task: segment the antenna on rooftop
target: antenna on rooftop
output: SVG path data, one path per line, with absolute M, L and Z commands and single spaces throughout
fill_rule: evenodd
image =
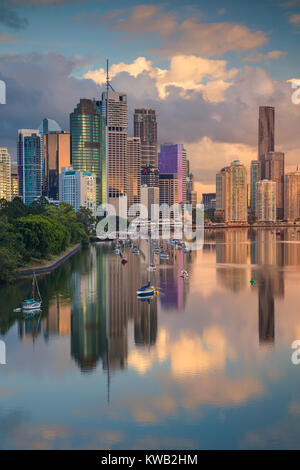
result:
M 111 89 L 113 91 L 115 91 L 111 85 L 110 83 L 109 72 L 109 61 L 107 58 L 106 63 L 106 125 L 107 127 L 108 119 L 108 97 L 109 89 Z

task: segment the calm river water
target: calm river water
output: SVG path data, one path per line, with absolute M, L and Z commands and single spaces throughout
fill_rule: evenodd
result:
M 293 365 L 291 343 L 300 337 L 300 233 L 291 229 L 282 230 L 280 234 L 266 230 L 230 229 L 206 233 L 203 249 L 187 254 L 169 247 L 169 259 L 162 262 L 156 254 L 157 271 L 151 275 L 159 293 L 150 303 L 136 299 L 136 290 L 147 277 L 148 250 L 146 240 L 141 242 L 138 257 L 127 248 L 128 263 L 124 267 L 110 244 L 93 245 L 77 254 L 52 273 L 38 277 L 43 303 L 42 315 L 34 320 L 24 320 L 21 314 L 12 313 L 30 295 L 31 279 L 23 279 L 14 285 L 0 288 L 0 339 L 6 343 L 6 365 L 0 365 L 0 448 L 7 449 L 264 449 L 300 448 L 300 365 Z M 179 275 L 183 268 L 189 272 L 189 280 L 182 280 Z

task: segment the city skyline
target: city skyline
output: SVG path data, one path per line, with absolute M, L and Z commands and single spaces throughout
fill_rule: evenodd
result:
M 80 98 L 100 99 L 101 86 L 105 84 L 105 56 L 110 57 L 110 74 L 114 88 L 128 93 L 129 113 L 131 117 L 135 109 L 148 108 L 155 109 L 160 123 L 159 145 L 165 142 L 182 143 L 188 151 L 195 176 L 195 185 L 198 192 L 213 192 L 215 169 L 222 167 L 221 154 L 225 165 L 238 158 L 248 166 L 251 160 L 257 160 L 257 108 L 262 105 L 275 107 L 277 111 L 276 129 L 277 151 L 285 151 L 289 171 L 294 170 L 299 160 L 299 107 L 291 102 L 294 91 L 287 80 L 298 79 L 300 74 L 296 41 L 298 28 L 296 21 L 299 6 L 295 3 L 280 1 L 255 2 L 255 9 L 232 0 L 223 4 L 218 1 L 211 5 L 190 0 L 184 10 L 180 1 L 162 5 L 154 0 L 150 5 L 133 1 L 130 6 L 121 0 L 111 6 L 90 0 L 82 6 L 82 2 L 48 1 L 46 6 L 38 6 L 36 1 L 25 2 L 5 2 L 7 11 L 15 13 L 15 22 L 0 22 L 0 51 L 2 67 L 0 77 L 7 84 L 7 104 L 0 107 L 0 118 L 7 123 L 0 131 L 1 146 L 8 148 L 15 162 L 16 158 L 13 129 L 25 127 L 24 121 L 35 128 L 45 115 L 57 120 L 64 130 L 68 130 L 68 114 Z M 55 19 L 56 31 L 54 39 L 50 18 Z M 237 35 L 227 39 L 229 30 L 233 28 Z M 78 28 L 84 32 L 82 41 L 78 37 Z M 20 109 L 19 99 L 24 103 L 24 110 Z M 210 40 L 204 40 L 204 31 Z

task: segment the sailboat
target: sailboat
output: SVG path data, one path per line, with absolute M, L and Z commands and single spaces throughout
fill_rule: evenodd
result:
M 137 294 L 138 298 L 153 297 L 155 292 L 155 288 L 151 285 L 150 276 L 150 271 L 153 270 L 153 265 L 151 265 L 151 240 L 150 238 L 149 245 L 149 257 L 148 274 L 148 280 L 147 284 L 143 286 L 139 289 L 137 290 Z
M 42 304 L 42 300 L 39 289 L 37 280 L 35 274 L 33 275 L 32 288 L 32 298 L 23 301 L 22 309 L 24 313 L 40 310 Z M 37 300 L 35 297 L 35 290 L 37 290 L 38 298 Z

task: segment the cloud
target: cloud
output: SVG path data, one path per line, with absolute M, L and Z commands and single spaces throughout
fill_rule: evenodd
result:
M 172 57 L 169 69 L 162 69 L 157 67 L 153 67 L 152 61 L 148 60 L 144 57 L 139 57 L 131 64 L 120 63 L 112 65 L 110 69 L 110 77 L 113 78 L 122 72 L 126 72 L 135 78 L 142 73 L 147 72 L 151 78 L 155 80 L 158 93 L 161 99 L 165 99 L 168 95 L 168 87 L 175 87 L 180 88 L 184 97 L 186 91 L 196 90 L 202 93 L 204 98 L 208 101 L 215 102 L 222 101 L 223 97 L 223 93 L 231 84 L 225 81 L 232 79 L 238 71 L 235 69 L 226 70 L 227 62 L 223 60 L 213 60 L 192 56 L 181 55 Z M 106 79 L 106 73 L 103 67 L 98 70 L 87 72 L 83 77 L 91 79 L 100 85 L 105 83 Z
M 4 43 L 15 42 L 16 40 L 15 38 L 9 35 L 0 33 L 0 43 Z
M 5 3 L 1 5 L 0 6 L 0 23 L 8 27 L 16 30 L 23 29 L 28 25 L 28 23 L 27 19 L 21 17 Z
M 274 50 L 264 54 L 263 53 L 251 54 L 243 60 L 246 62 L 268 62 L 271 60 L 277 60 L 287 54 L 286 52 L 278 50 Z
M 35 53 L 24 56 L 17 54 L 5 54 L 0 57 L 1 64 L 0 79 L 5 81 L 7 90 L 7 104 L 0 107 L 0 145 L 8 148 L 14 158 L 16 153 L 16 137 L 18 128 L 37 128 L 44 117 L 54 118 L 65 129 L 69 129 L 69 115 L 82 97 L 91 98 L 99 96 L 99 87 L 90 80 L 81 80 L 72 76 L 72 72 L 78 66 L 75 58 L 68 59 L 58 53 L 51 53 Z
M 290 8 L 300 5 L 300 0 L 290 0 L 280 3 L 280 6 L 284 8 Z
M 237 23 L 225 22 L 207 23 L 199 22 L 199 18 L 192 17 L 180 22 L 174 14 L 166 13 L 160 6 L 152 5 L 140 5 L 132 10 L 131 14 L 126 18 L 120 18 L 110 26 L 112 30 L 127 32 L 130 37 L 147 33 L 155 33 L 162 40 L 162 44 L 154 49 L 155 52 L 166 57 L 171 57 L 176 54 L 192 55 L 195 54 L 206 57 L 213 56 L 219 56 L 230 51 L 247 51 L 261 46 L 267 42 L 267 38 L 263 32 L 259 31 L 252 31 L 247 27 Z
M 294 25 L 299 25 L 300 23 L 300 14 L 294 14 L 289 17 L 289 22 Z
M 156 110 L 158 118 L 158 134 L 159 144 L 166 142 L 183 143 L 186 147 L 199 192 L 214 185 L 216 172 L 226 164 L 238 158 L 248 166 L 251 160 L 257 157 L 258 106 L 269 105 L 276 107 L 276 149 L 286 152 L 286 167 L 294 167 L 300 160 L 300 137 L 299 133 L 300 107 L 293 104 L 291 98 L 293 90 L 290 83 L 276 81 L 261 67 L 244 66 L 237 74 L 235 69 L 229 69 L 225 61 L 184 56 L 175 56 L 167 67 L 158 67 L 146 57 L 139 57 L 131 63 L 114 64 L 111 68 L 113 88 L 128 93 L 129 119 L 129 135 L 133 134 L 133 112 L 135 108 L 150 107 Z M 16 133 L 18 128 L 37 127 L 45 116 L 54 119 L 65 129 L 69 129 L 69 114 L 81 98 L 99 97 L 101 92 L 99 85 L 105 81 L 105 72 L 103 68 L 96 71 L 91 71 L 82 79 L 74 77 L 74 70 L 83 63 L 81 57 L 68 59 L 57 53 L 23 55 L 2 55 L 0 77 L 7 85 L 7 105 L 0 107 L 0 146 L 7 146 L 14 157 L 16 153 Z

